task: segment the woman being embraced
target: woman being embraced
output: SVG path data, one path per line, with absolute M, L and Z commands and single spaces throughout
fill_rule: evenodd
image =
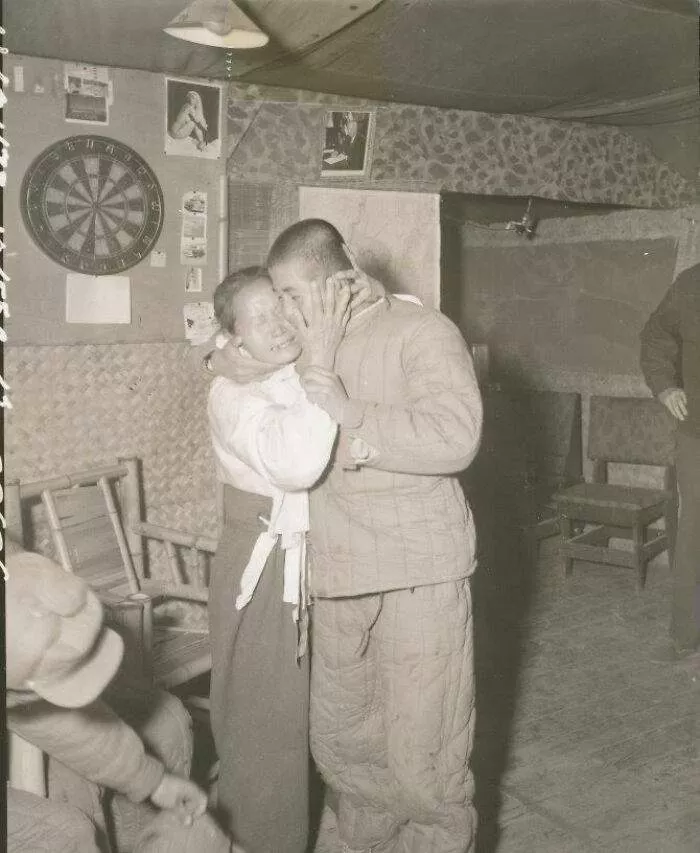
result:
M 210 389 L 208 411 L 213 447 L 224 492 L 224 519 L 222 535 L 212 566 L 209 611 L 212 651 L 211 720 L 219 762 L 218 805 L 228 829 L 248 853 L 305 853 L 308 833 L 308 735 L 309 657 L 307 653 L 306 533 L 309 527 L 308 490 L 324 473 L 333 452 L 338 426 L 327 413 L 307 399 L 295 368 L 305 336 L 305 363 L 331 370 L 348 318 L 349 288 L 329 281 L 318 296 L 323 312 L 323 332 L 311 342 L 302 328 L 291 324 L 264 268 L 249 268 L 229 275 L 214 292 L 214 309 L 222 331 L 214 356 L 217 375 Z

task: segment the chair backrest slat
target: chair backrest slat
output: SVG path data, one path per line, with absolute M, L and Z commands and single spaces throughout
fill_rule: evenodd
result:
M 59 561 L 63 569 L 70 573 L 74 572 L 69 550 L 65 538 L 62 527 L 53 492 L 48 488 L 41 491 L 41 497 L 46 513 L 52 539 L 57 555 Z
M 117 509 L 108 479 L 104 476 L 99 478 L 98 482 L 114 532 L 131 592 L 138 593 L 140 589 L 139 579 L 136 574 L 119 513 Z
M 590 459 L 616 463 L 665 467 L 673 464 L 675 440 L 675 422 L 659 402 L 651 398 L 633 398 L 592 396 L 590 403 L 588 454 Z

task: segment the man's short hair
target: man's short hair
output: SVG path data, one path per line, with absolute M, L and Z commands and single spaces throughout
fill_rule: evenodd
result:
M 327 276 L 339 271 L 350 269 L 351 264 L 344 248 L 345 241 L 338 229 L 329 222 L 322 219 L 306 219 L 298 222 L 284 230 L 275 240 L 269 252 L 267 265 L 269 269 L 290 261 L 298 261 L 306 265 L 318 268 Z
M 271 281 L 266 267 L 256 266 L 251 266 L 236 271 L 228 275 L 216 288 L 213 297 L 214 313 L 217 321 L 222 329 L 232 334 L 235 330 L 235 299 L 242 290 L 259 280 Z

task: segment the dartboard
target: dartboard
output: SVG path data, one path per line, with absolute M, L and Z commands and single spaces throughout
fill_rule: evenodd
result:
M 142 157 L 124 143 L 105 137 L 91 134 L 69 137 L 51 145 L 35 159 L 25 174 L 21 195 L 22 214 L 28 231 L 41 249 L 56 262 L 74 271 L 97 275 L 118 273 L 136 264 L 149 254 L 160 234 L 164 213 L 163 194 L 156 175 Z

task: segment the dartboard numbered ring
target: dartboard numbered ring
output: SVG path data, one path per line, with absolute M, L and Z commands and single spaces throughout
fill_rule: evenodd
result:
M 24 222 L 34 241 L 54 261 L 71 270 L 92 275 L 118 274 L 143 260 L 153 248 L 160 234 L 164 216 L 163 194 L 156 175 L 143 158 L 129 146 L 110 138 L 90 134 L 66 138 L 46 148 L 33 162 L 25 174 L 21 194 L 21 205 Z

